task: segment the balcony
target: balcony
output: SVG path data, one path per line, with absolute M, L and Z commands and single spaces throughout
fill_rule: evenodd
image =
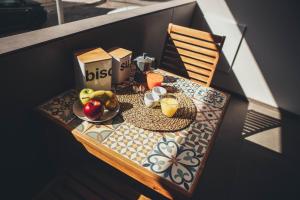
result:
M 137 199 L 139 198 L 162 199 L 166 198 L 142 184 L 86 154 L 74 138 L 65 137 L 61 128 L 43 120 L 34 108 L 55 96 L 75 86 L 73 54 L 77 50 L 100 46 L 104 49 L 115 47 L 121 47 L 132 50 L 135 57 L 145 52 L 156 58 L 159 65 L 166 38 L 168 24 L 172 23 L 226 36 L 219 63 L 212 82 L 212 87 L 231 94 L 231 98 L 203 172 L 191 199 L 290 199 L 299 197 L 298 183 L 300 177 L 299 170 L 299 129 L 300 99 L 296 87 L 299 83 L 297 61 L 300 52 L 296 47 L 299 42 L 299 28 L 290 24 L 297 24 L 296 6 L 291 3 L 269 3 L 258 1 L 245 2 L 229 1 L 176 0 L 151 5 L 127 11 L 85 19 L 8 37 L 0 38 L 0 64 L 2 71 L 0 81 L 3 88 L 1 124 L 2 128 L 1 163 L 1 181 L 5 186 L 1 195 L 3 199 L 38 199 L 48 191 L 55 199 L 113 199 L 116 192 L 124 193 L 119 198 Z M 88 165 L 77 166 L 79 154 L 84 154 L 85 159 L 78 161 Z M 174 194 L 167 198 L 182 199 L 180 195 Z M 55 150 L 48 145 L 52 143 L 59 144 Z M 73 153 L 74 147 L 81 153 Z M 90 163 L 98 163 L 90 169 Z M 133 195 L 125 196 L 127 191 Z M 105 196 L 96 196 L 102 192 Z M 90 194 L 90 198 L 83 196 Z M 69 162 L 68 158 L 76 163 Z M 59 196 L 63 194 L 71 196 Z

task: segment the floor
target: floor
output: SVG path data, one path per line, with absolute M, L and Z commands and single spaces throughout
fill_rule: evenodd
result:
M 283 112 L 278 111 L 256 102 L 247 102 L 237 97 L 232 96 L 222 124 L 219 131 L 218 135 L 195 193 L 192 199 L 289 199 L 300 199 L 300 191 L 298 190 L 300 174 L 298 170 L 300 160 L 298 154 L 300 148 L 298 144 L 300 138 L 298 125 L 300 121 L 299 117 Z M 147 197 L 154 199 L 159 199 L 163 198 L 132 179 L 129 180 L 121 174 L 108 168 L 105 164 L 99 162 L 98 169 L 103 173 L 107 173 L 116 179 L 119 184 L 124 184 Z M 118 187 L 123 186 L 118 184 L 114 187 Z M 80 196 L 81 199 L 90 199 Z
M 134 7 L 138 8 L 139 7 L 146 6 L 162 2 L 171 1 L 169 0 L 62 0 L 63 3 L 65 23 L 88 18 L 102 15 L 106 14 L 111 11 L 122 8 L 130 7 Z M 47 27 L 57 25 L 58 23 L 57 19 L 56 4 L 45 5 L 45 8 L 48 12 L 48 18 L 47 22 L 42 27 Z
M 299 168 L 300 160 L 298 154 L 300 149 L 299 147 L 300 137 L 299 135 L 300 131 L 298 125 L 300 121 L 299 117 L 290 114 L 283 111 L 279 112 L 260 104 L 255 103 L 251 103 L 247 106 L 249 111 L 251 109 L 275 118 L 280 119 L 281 124 L 266 130 L 253 134 L 242 136 L 239 153 L 237 160 L 237 170 L 236 170 L 234 182 L 231 189 L 230 199 L 300 199 L 300 193 L 298 189 L 300 177 Z M 263 117 L 258 117 L 261 123 L 266 121 Z
M 64 14 L 65 23 L 97 16 L 103 15 L 113 10 L 130 6 L 143 6 L 150 5 L 158 2 L 146 1 L 142 1 L 120 0 L 106 0 L 108 1 L 102 0 L 63 0 Z M 47 22 L 43 26 L 43 28 L 58 25 L 57 15 L 56 10 L 56 4 L 50 4 L 45 7 L 48 12 L 48 18 Z
M 140 7 L 162 2 L 168 1 L 170 0 L 62 0 L 63 4 L 64 16 L 65 23 L 71 22 L 84 19 L 98 16 L 107 14 L 107 13 L 116 9 L 128 7 Z M 40 27 L 34 28 L 37 29 L 44 28 L 53 26 L 58 25 L 58 23 L 55 1 L 41 5 L 46 9 L 48 14 L 46 22 Z M 4 33 L 0 33 L 0 37 L 4 37 L 22 33 L 27 32 L 32 30 L 22 29 L 24 30 L 16 30 Z

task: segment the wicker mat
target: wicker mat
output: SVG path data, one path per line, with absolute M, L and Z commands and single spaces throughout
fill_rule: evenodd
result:
M 160 107 L 152 108 L 148 108 L 143 105 L 143 95 L 134 93 L 127 91 L 128 92 L 118 93 L 117 97 L 120 103 L 121 110 L 121 114 L 125 121 L 132 124 L 137 127 L 148 130 L 155 131 L 177 131 L 185 128 L 191 124 L 195 119 L 197 110 L 193 102 L 190 98 L 185 95 L 181 93 L 171 93 L 176 96 L 179 101 L 179 107 L 175 115 L 171 119 L 162 114 Z

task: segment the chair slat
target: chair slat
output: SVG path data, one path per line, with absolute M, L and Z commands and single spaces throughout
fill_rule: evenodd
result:
M 215 66 L 211 64 L 197 60 L 190 58 L 189 58 L 185 56 L 180 55 L 181 60 L 185 63 L 186 63 L 196 66 L 201 67 L 206 69 L 210 69 L 210 70 L 214 68 Z
M 193 45 L 188 44 L 186 43 L 173 40 L 174 45 L 177 47 L 178 47 L 189 50 L 199 53 L 210 56 L 215 58 L 216 56 L 217 58 L 218 52 L 204 48 Z
M 76 180 L 80 181 L 80 183 L 88 187 L 88 189 L 92 191 L 97 194 L 97 196 L 101 199 L 108 199 L 121 200 L 122 198 L 115 193 L 111 192 L 108 188 L 90 177 L 80 171 L 76 171 L 71 171 L 70 176 Z
M 197 53 L 187 50 L 181 49 L 182 48 L 177 48 L 175 52 L 174 50 L 174 54 L 179 53 L 181 55 L 182 55 L 193 58 L 199 60 L 204 61 L 209 63 L 214 64 L 215 60 L 215 58 L 214 58 Z
M 209 83 L 208 82 L 204 82 L 200 80 L 192 78 L 190 78 L 190 80 L 206 87 L 210 86 L 209 85 Z
M 188 74 L 190 78 L 191 78 L 202 81 L 203 83 L 207 84 L 208 80 L 208 77 L 202 75 L 189 71 L 187 71 Z
M 214 40 L 212 34 L 202 31 L 189 28 L 181 26 L 176 25 L 174 24 L 170 24 L 171 27 L 169 27 L 169 34 L 172 33 L 177 33 L 185 35 L 204 40 L 212 42 L 214 42 Z
M 110 179 L 112 178 L 107 174 L 105 174 L 101 173 L 101 169 L 91 166 L 86 166 L 83 169 L 88 176 L 93 176 L 100 184 L 105 185 L 113 191 L 111 192 L 113 192 L 117 194 L 122 194 L 122 198 L 127 199 L 131 199 L 140 197 L 144 197 L 144 196 L 132 188 L 127 185 L 124 185 L 123 183 L 122 187 L 115 187 L 116 183 L 114 179 Z
M 46 192 L 39 197 L 39 200 L 60 200 L 58 196 L 54 194 L 50 191 L 48 191 Z
M 167 61 L 169 63 L 173 64 L 173 65 L 178 67 L 181 70 L 186 70 L 186 69 L 182 67 L 186 64 L 196 67 L 204 69 L 211 71 L 212 71 L 213 67 L 214 66 L 207 63 L 199 61 L 182 56 L 177 57 L 165 56 L 162 62 Z
M 184 64 L 184 68 L 185 67 L 187 71 L 195 72 L 199 74 L 206 75 L 204 76 L 208 76 L 212 73 L 210 72 L 212 71 L 198 67 L 193 66 L 188 64 Z
M 94 200 L 98 200 L 102 199 L 101 197 L 90 190 L 88 188 L 77 181 L 70 177 L 66 181 L 69 187 L 73 189 L 71 190 L 74 191 L 78 193 L 83 199 Z
M 174 33 L 171 33 L 170 36 L 173 40 L 175 40 L 187 43 L 194 45 L 201 46 L 199 47 L 203 47 L 214 50 L 218 50 L 218 48 L 216 44 L 214 43 L 201 40 L 192 38 L 190 37 L 185 36 Z
M 56 190 L 52 192 L 57 195 L 57 197 L 61 200 L 71 200 L 69 199 L 76 200 L 81 200 L 81 198 L 75 194 L 71 192 L 71 191 L 64 187 L 60 187 L 62 188 L 59 188 Z
M 161 66 L 165 67 L 164 66 L 166 65 L 171 69 L 177 70 L 184 71 L 184 70 L 194 72 L 201 74 L 205 76 L 210 76 L 211 72 L 211 70 L 199 67 L 197 67 L 190 65 L 186 63 L 181 63 L 184 65 L 181 68 L 177 69 L 178 67 L 176 65 L 169 62 L 168 61 L 166 58 L 164 61 L 163 59 Z

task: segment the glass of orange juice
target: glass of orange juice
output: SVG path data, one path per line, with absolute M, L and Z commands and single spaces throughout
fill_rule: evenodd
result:
M 153 72 L 149 72 L 146 74 L 147 80 L 147 85 L 150 90 L 154 87 L 157 86 L 161 86 L 162 83 L 164 78 L 163 75 L 162 75 L 158 73 Z
M 161 99 L 160 102 L 162 113 L 168 117 L 173 117 L 177 110 L 178 110 L 179 104 L 178 100 L 177 99 L 174 95 L 167 95 Z

